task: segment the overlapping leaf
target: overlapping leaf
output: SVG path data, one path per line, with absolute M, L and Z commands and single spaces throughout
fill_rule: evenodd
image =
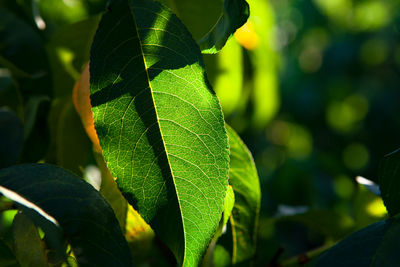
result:
M 160 2 L 169 7 L 173 11 L 189 30 L 195 40 L 197 40 L 206 35 L 213 27 L 217 22 L 220 17 L 222 12 L 223 4 L 224 0 L 160 0 Z
M 217 53 L 223 47 L 230 36 L 239 28 L 246 22 L 249 16 L 249 7 L 248 3 L 244 0 L 225 0 L 224 3 L 223 12 L 220 18 L 217 23 L 210 32 L 199 40 L 199 45 L 203 53 Z
M 187 29 L 171 11 L 162 5 L 152 1 L 113 1 L 101 21 L 92 46 L 90 67 L 91 81 L 91 99 L 96 129 L 106 162 L 124 195 L 175 254 L 179 264 L 192 267 L 197 264 L 211 239 L 218 225 L 222 212 L 228 177 L 228 142 L 220 105 L 206 78 L 200 51 Z
M 230 231 L 229 235 L 232 238 L 222 238 L 219 249 L 215 251 L 214 259 L 220 257 L 219 253 L 230 254 L 230 260 L 232 264 L 248 265 L 255 253 L 258 220 L 260 205 L 260 199 L 261 195 L 259 181 L 255 165 L 250 152 L 240 138 L 233 129 L 227 126 L 230 148 L 231 152 L 230 157 L 229 181 L 234 191 L 235 198 L 235 202 L 230 219 L 230 224 L 228 228 Z M 217 262 L 213 262 L 219 266 Z
M 41 217 L 40 226 L 45 231 L 59 224 L 69 241 L 80 266 L 131 266 L 131 260 L 128 246 L 123 236 L 117 220 L 110 206 L 93 187 L 69 172 L 55 166 L 43 164 L 28 164 L 14 166 L 0 171 L 0 192 L 20 204 L 23 210 L 37 222 L 37 218 Z

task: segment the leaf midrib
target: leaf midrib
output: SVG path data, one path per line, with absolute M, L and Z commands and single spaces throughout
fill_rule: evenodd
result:
M 155 112 L 156 116 L 157 124 L 166 156 L 169 170 L 171 174 L 172 180 L 177 198 L 178 205 L 182 224 L 182 231 L 184 234 L 184 249 L 183 253 L 182 266 L 183 266 L 186 259 L 186 235 L 184 221 L 182 212 L 181 201 L 175 181 L 175 176 L 171 167 L 169 156 L 164 138 L 160 124 L 160 121 L 155 101 L 154 97 L 153 90 L 149 74 L 146 60 L 142 45 L 143 44 L 138 30 L 138 26 L 136 22 L 136 17 L 133 10 L 132 5 L 128 4 L 135 28 L 136 34 L 138 38 L 139 46 L 145 69 L 146 76 L 147 78 L 148 88 L 150 91 Z

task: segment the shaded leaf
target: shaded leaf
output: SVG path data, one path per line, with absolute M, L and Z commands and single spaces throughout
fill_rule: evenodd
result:
M 229 181 L 234 191 L 235 197 L 235 202 L 230 219 L 230 228 L 232 239 L 228 241 L 224 240 L 220 243 L 230 250 L 232 264 L 248 264 L 254 256 L 256 247 L 256 240 L 261 194 L 258 176 L 253 159 L 250 152 L 240 138 L 231 127 L 227 126 L 229 141 L 231 151 L 230 160 Z
M 18 160 L 22 149 L 23 139 L 23 127 L 21 122 L 17 116 L 12 112 L 8 110 L 4 109 L 0 109 L 0 168 L 4 168 L 16 163 Z
M 379 171 L 379 181 L 382 198 L 387 209 L 389 214 L 393 216 L 397 215 L 400 211 L 400 150 L 396 150 L 383 158 L 380 164 Z
M 13 223 L 14 251 L 15 249 L 16 257 L 22 267 L 41 267 L 48 266 L 44 248 L 37 229 L 33 222 L 26 216 L 22 213 L 18 213 L 14 218 Z
M 0 256 L 1 254 L 0 261 L 0 266 L 5 267 L 20 267 L 20 266 L 15 256 L 12 251 L 5 242 L 1 239 L 0 240 Z
M 80 119 L 72 103 L 71 99 L 68 99 L 65 103 L 57 119 L 56 123 L 57 127 L 56 132 L 56 141 L 57 163 L 59 166 L 69 170 L 80 176 L 82 175 L 82 170 L 89 162 L 89 160 L 92 155 L 91 143 L 84 130 Z
M 214 26 L 217 22 L 221 15 L 223 6 L 223 0 L 159 0 L 164 4 L 172 9 L 172 10 L 184 24 L 188 28 L 190 32 L 193 36 L 196 41 L 206 35 Z
M 216 53 L 223 48 L 229 37 L 239 28 L 246 22 L 249 16 L 249 7 L 248 3 L 244 0 L 224 0 L 223 12 L 217 23 L 209 33 L 203 37 L 198 41 L 202 53 Z
M 46 232 L 50 227 L 59 225 L 66 235 L 80 266 L 131 266 L 131 260 L 129 250 L 118 223 L 110 206 L 93 187 L 71 173 L 55 166 L 44 164 L 28 164 L 14 166 L 0 171 L 0 189 L 2 193 L 22 206 L 24 212 L 37 223 L 34 215 L 43 219 L 39 226 Z M 47 222 L 47 226 L 43 221 Z
M 107 12 L 102 18 L 92 46 L 90 63 L 91 85 L 91 102 L 96 129 L 107 165 L 121 190 L 127 199 L 174 253 L 180 265 L 192 266 L 197 264 L 214 234 L 221 217 L 228 179 L 228 142 L 221 109 L 217 98 L 207 82 L 200 51 L 184 25 L 166 8 L 155 1 L 130 1 L 130 6 L 124 1 L 113 1 Z
M 400 222 L 398 218 L 393 218 L 387 220 L 375 223 L 354 233 L 343 240 L 317 258 L 315 262 L 315 266 L 322 266 L 326 267 L 333 266 L 397 266 L 400 261 L 400 255 L 398 251 L 400 248 Z

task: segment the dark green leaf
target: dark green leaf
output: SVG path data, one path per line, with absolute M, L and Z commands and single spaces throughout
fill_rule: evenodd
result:
M 197 264 L 213 236 L 221 217 L 228 180 L 228 165 L 229 157 L 228 142 L 221 109 L 218 100 L 207 81 L 199 48 L 186 28 L 171 11 L 155 1 L 131 1 L 129 6 L 125 1 L 113 1 L 101 21 L 92 46 L 90 66 L 91 80 L 91 101 L 93 108 L 95 126 L 108 167 L 126 198 L 152 227 L 160 237 L 171 248 L 180 265 L 193 266 Z
M 223 241 L 222 243 L 227 247 L 232 246 L 231 253 L 232 264 L 248 264 L 254 256 L 256 247 L 256 240 L 261 194 L 258 176 L 253 159 L 250 152 L 240 138 L 231 127 L 227 126 L 230 147 L 231 151 L 230 160 L 229 181 L 234 191 L 235 199 L 235 203 L 232 212 L 230 222 L 230 227 L 232 238 L 232 244 L 228 244 Z
M 248 3 L 244 0 L 225 0 L 224 2 L 223 13 L 217 23 L 211 31 L 205 36 L 198 41 L 200 47 L 203 53 L 216 53 L 223 48 L 229 37 L 240 27 L 246 22 L 249 16 L 249 7 Z
M 16 163 L 18 160 L 22 149 L 23 139 L 23 127 L 21 122 L 17 116 L 12 112 L 5 109 L 0 109 L 0 168 L 4 168 Z
M 0 266 L 5 267 L 20 267 L 20 266 L 15 256 L 12 251 L 2 239 L 0 239 Z
M 45 252 L 37 229 L 32 221 L 28 217 L 21 213 L 18 213 L 14 218 L 13 223 L 13 227 L 14 247 L 17 259 L 22 267 L 43 267 L 48 266 Z
M 48 224 L 59 225 L 64 232 L 72 248 L 80 266 L 131 266 L 131 260 L 129 250 L 118 223 L 110 206 L 92 186 L 71 173 L 55 166 L 44 164 L 28 164 L 14 166 L 0 171 L 0 188 L 1 192 L 22 206 L 24 212 L 32 218 L 32 214 L 40 215 L 47 219 Z M 48 225 L 39 225 L 47 234 Z
M 398 218 L 392 218 L 385 221 L 378 222 L 360 230 L 349 236 L 324 253 L 316 259 L 315 265 L 324 267 L 335 266 L 397 266 L 400 261 L 400 255 L 398 252 L 400 248 L 400 222 Z
M 397 150 L 387 155 L 382 159 L 379 170 L 379 181 L 382 198 L 387 209 L 389 214 L 393 216 L 397 215 L 400 211 L 400 150 Z
M 72 171 L 80 176 L 82 175 L 82 169 L 87 165 L 92 154 L 92 145 L 86 134 L 79 117 L 70 98 L 68 99 L 59 115 L 57 122 L 56 143 L 57 161 L 57 165 Z

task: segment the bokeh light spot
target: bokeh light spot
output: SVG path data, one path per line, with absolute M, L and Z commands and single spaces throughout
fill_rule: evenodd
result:
M 369 160 L 369 153 L 366 147 L 362 144 L 356 143 L 354 143 L 349 145 L 344 149 L 343 154 L 343 161 L 346 167 L 353 170 L 359 170 L 365 167 L 367 164 Z

